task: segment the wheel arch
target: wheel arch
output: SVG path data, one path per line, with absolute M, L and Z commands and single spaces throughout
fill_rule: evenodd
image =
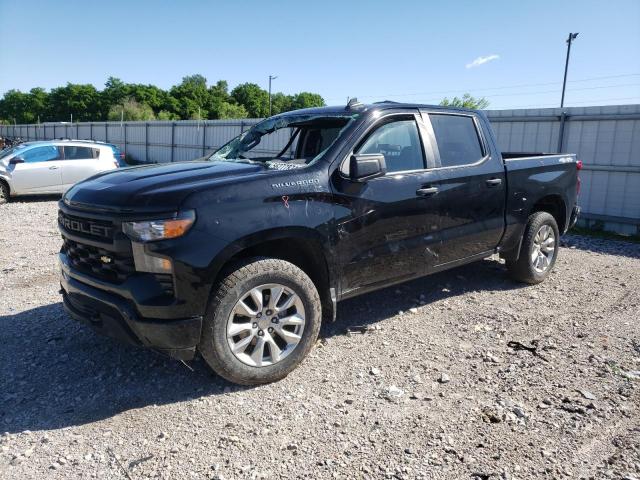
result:
M 9 182 L 4 176 L 0 175 L 0 184 L 6 186 L 9 196 L 11 196 L 12 192 L 11 184 Z M 9 200 L 9 198 L 6 199 Z
M 527 221 L 532 214 L 539 212 L 546 212 L 553 216 L 557 223 L 560 234 L 563 234 L 568 225 L 568 218 L 566 208 L 567 203 L 560 194 L 554 193 L 545 195 L 532 204 L 525 217 L 522 225 L 517 234 L 517 241 L 514 247 L 500 253 L 501 257 L 510 262 L 514 262 L 519 259 L 521 250 L 523 237 Z
M 252 258 L 266 257 L 289 261 L 305 272 L 313 282 L 317 289 L 322 302 L 323 320 L 335 320 L 335 295 L 336 287 L 333 283 L 337 277 L 335 273 L 335 263 L 323 237 L 316 230 L 300 227 L 293 228 L 273 229 L 256 232 L 232 243 L 220 253 L 216 259 L 214 268 L 215 276 L 212 286 L 213 290 L 225 274 L 235 265 Z
M 557 194 L 550 194 L 538 199 L 531 209 L 528 216 L 529 216 L 537 212 L 546 212 L 553 216 L 556 221 L 559 230 L 561 234 L 564 233 L 567 226 L 567 204 L 561 195 Z

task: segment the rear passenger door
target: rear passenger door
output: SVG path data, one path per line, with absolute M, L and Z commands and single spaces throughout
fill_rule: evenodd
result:
M 439 217 L 438 234 L 440 239 L 439 254 L 436 266 L 441 265 L 492 250 L 497 246 L 503 233 L 506 183 L 502 159 L 492 154 L 489 145 L 482 133 L 478 116 L 472 113 L 462 113 L 458 114 L 423 111 L 426 128 L 431 130 L 430 135 L 435 155 L 438 174 L 437 187 Z
M 99 149 L 85 146 L 64 145 L 64 160 L 62 170 L 62 182 L 64 191 L 74 184 L 89 177 L 99 171 L 98 166 L 98 161 Z

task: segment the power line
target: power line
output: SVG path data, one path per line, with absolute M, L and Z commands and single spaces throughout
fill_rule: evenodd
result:
M 358 95 L 358 98 L 374 98 L 397 97 L 429 95 L 442 95 L 459 93 L 463 91 L 470 91 L 477 92 L 518 88 L 523 88 L 539 86 L 559 85 L 563 82 L 559 82 L 551 82 L 528 84 L 519 84 L 495 87 L 471 88 L 459 88 L 455 90 L 423 92 L 417 92 L 397 94 L 360 95 Z M 630 73 L 617 75 L 593 77 L 568 81 L 567 83 L 589 82 L 589 81 L 609 79 L 619 78 L 640 76 L 640 73 Z M 335 100 L 343 97 L 333 97 L 326 100 Z
M 640 101 L 640 96 L 633 97 L 629 97 L 607 98 L 601 98 L 578 101 L 568 102 L 574 104 L 581 104 L 601 102 L 614 101 L 630 101 L 628 100 Z M 557 107 L 557 103 L 548 103 L 546 104 L 534 104 L 526 105 L 512 106 L 508 108 L 496 109 L 499 110 L 507 110 L 527 108 L 536 108 L 553 107 Z M 568 105 L 569 108 L 572 105 Z
M 484 95 L 482 96 L 488 98 L 499 97 L 509 97 L 513 96 L 534 95 L 540 95 L 544 94 L 557 93 L 557 90 L 544 90 L 546 91 L 523 92 L 510 93 L 502 94 L 496 94 Z M 599 89 L 612 88 L 623 87 L 636 86 L 640 86 L 640 83 L 634 83 L 630 84 L 619 84 L 613 85 L 597 86 L 577 88 L 574 88 L 570 91 L 579 91 Z M 431 98 L 426 101 L 431 101 L 435 99 L 435 97 Z

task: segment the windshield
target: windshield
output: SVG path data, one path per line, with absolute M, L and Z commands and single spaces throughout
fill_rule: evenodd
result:
M 260 122 L 246 132 L 233 139 L 210 156 L 208 160 L 217 161 L 257 162 L 266 163 L 269 167 L 278 169 L 300 168 L 310 165 L 320 160 L 346 127 L 355 119 L 357 115 L 302 115 L 298 114 L 277 116 Z
M 22 144 L 5 150 L 0 151 L 0 159 L 2 159 L 11 155 L 25 148 L 26 148 L 27 145 Z

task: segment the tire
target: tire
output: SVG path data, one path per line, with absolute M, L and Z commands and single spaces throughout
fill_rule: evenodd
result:
M 317 289 L 307 274 L 293 264 L 284 260 L 259 258 L 250 260 L 238 265 L 225 275 L 212 295 L 203 322 L 203 329 L 198 349 L 209 367 L 222 377 L 231 382 L 244 385 L 252 385 L 270 383 L 284 378 L 301 363 L 316 342 L 321 322 L 321 302 Z M 278 303 L 271 311 L 273 298 Z M 242 329 L 236 337 L 231 334 Z M 232 344 L 236 349 L 236 354 L 232 350 Z M 263 305 L 258 306 L 258 298 Z
M 530 215 L 523 236 L 519 257 L 517 261 L 508 261 L 506 265 L 511 277 L 518 281 L 530 284 L 538 284 L 545 280 L 553 268 L 558 254 L 560 234 L 557 224 L 553 216 L 546 212 L 537 212 Z
M 8 184 L 5 182 L 0 180 L 0 204 L 4 204 L 9 202 L 10 198 L 10 190 Z

